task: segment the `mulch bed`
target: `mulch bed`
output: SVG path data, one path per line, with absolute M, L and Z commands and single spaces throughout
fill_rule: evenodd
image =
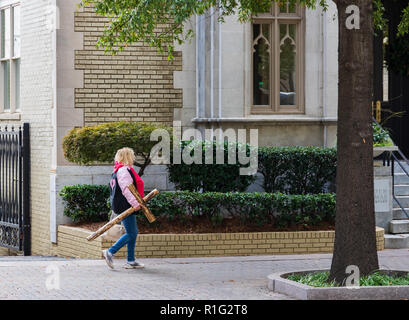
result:
M 161 219 L 159 219 L 152 224 L 148 225 L 144 223 L 138 223 L 138 228 L 139 234 L 181 234 L 204 233 L 226 233 L 249 232 L 268 232 L 301 231 L 328 231 L 335 230 L 335 223 L 323 222 L 315 226 L 301 225 L 297 225 L 285 227 L 279 227 L 267 224 L 262 226 L 244 224 L 238 218 L 227 218 L 219 225 L 214 226 L 212 222 L 205 217 L 195 217 L 186 221 L 172 221 Z M 83 228 L 93 232 L 97 230 L 108 222 L 95 222 L 91 223 L 77 223 L 69 225 L 70 226 Z

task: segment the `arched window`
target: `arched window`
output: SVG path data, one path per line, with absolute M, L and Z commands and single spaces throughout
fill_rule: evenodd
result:
M 252 114 L 287 113 L 304 113 L 304 65 L 303 61 L 304 55 L 304 8 L 297 5 L 292 6 L 287 3 L 281 3 L 272 5 L 270 12 L 260 14 L 254 17 L 252 25 Z

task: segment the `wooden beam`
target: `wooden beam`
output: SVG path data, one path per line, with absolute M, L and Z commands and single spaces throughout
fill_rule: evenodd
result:
M 146 203 L 137 190 L 133 184 L 132 184 L 128 186 L 128 188 L 140 204 L 141 208 L 141 209 L 146 217 L 150 223 L 154 222 L 156 219 L 154 215 L 152 214 L 151 210 L 147 207 Z
M 95 240 L 97 238 L 116 224 L 118 223 L 136 211 L 137 211 L 141 208 L 142 208 L 142 204 L 138 209 L 138 210 L 136 210 L 132 207 L 125 211 L 119 215 L 114 219 L 110 221 L 95 232 L 88 236 L 87 239 L 89 241 Z M 145 203 L 147 202 L 157 195 L 160 192 L 156 189 L 152 190 L 148 195 L 143 198 L 143 200 Z

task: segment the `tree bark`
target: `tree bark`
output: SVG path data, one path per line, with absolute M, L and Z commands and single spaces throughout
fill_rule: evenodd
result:
M 334 251 L 330 274 L 330 279 L 342 284 L 349 275 L 345 272 L 348 266 L 354 265 L 359 268 L 360 276 L 367 275 L 379 268 L 376 241 L 374 205 L 373 147 L 372 111 L 373 71 L 373 29 L 372 0 L 337 0 L 339 24 L 339 78 L 337 158 L 337 192 L 335 238 Z M 360 11 L 360 18 L 359 29 L 348 29 L 346 22 L 351 13 L 347 14 L 347 8 L 350 4 L 358 7 Z

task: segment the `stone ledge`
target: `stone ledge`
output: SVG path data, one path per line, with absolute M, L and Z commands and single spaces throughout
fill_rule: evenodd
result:
M 297 125 L 301 124 L 308 125 L 337 125 L 337 118 L 332 118 L 312 117 L 301 115 L 294 115 L 290 117 L 285 115 L 279 115 L 267 116 L 263 115 L 263 116 L 236 117 L 224 118 L 196 118 L 192 119 L 192 123 L 255 123 L 259 125 L 279 124 L 286 125 Z
M 286 279 L 286 277 L 292 274 L 300 274 L 314 272 L 326 272 L 330 270 L 307 270 L 303 271 L 280 273 L 276 273 L 268 276 L 268 286 L 269 290 L 279 293 L 288 295 L 295 298 L 305 300 L 406 300 L 409 296 L 409 286 L 390 286 L 356 287 L 313 287 L 299 283 Z M 386 273 L 409 273 L 406 271 L 380 270 Z
M 0 113 L 0 120 L 9 120 L 20 121 L 21 119 L 21 115 L 22 114 L 18 113 L 2 112 L 4 113 Z
M 335 231 L 303 231 L 299 232 L 276 232 L 230 233 L 184 234 L 139 234 L 135 250 L 136 257 L 143 258 L 166 258 L 189 257 L 234 256 L 296 254 L 329 253 L 333 251 Z M 57 256 L 83 258 L 102 258 L 101 251 L 113 245 L 114 241 L 100 237 L 90 242 L 85 239 L 93 232 L 84 229 L 60 225 L 58 229 L 58 241 L 55 247 Z M 377 250 L 384 250 L 384 232 L 383 228 L 377 228 Z M 126 258 L 126 246 L 115 255 L 119 258 Z

